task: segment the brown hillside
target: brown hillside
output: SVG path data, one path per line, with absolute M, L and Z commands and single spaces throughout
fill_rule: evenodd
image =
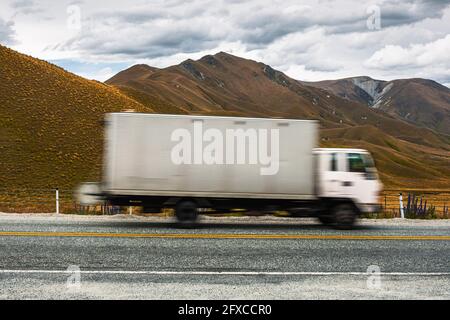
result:
M 158 68 L 151 67 L 147 65 L 143 64 L 138 64 L 140 65 L 135 65 L 129 68 L 118 73 L 112 78 L 110 80 L 118 83 L 122 82 L 126 82 L 130 80 L 139 79 L 143 79 L 149 76 L 158 70 Z
M 406 120 L 413 123 L 442 132 L 446 134 L 450 134 L 450 89 L 433 81 L 424 79 L 407 79 L 403 80 L 395 80 L 391 82 L 393 84 L 392 88 L 384 95 L 383 100 L 379 107 L 383 110 L 392 115 Z
M 118 111 L 125 109 L 133 109 L 151 113 L 150 108 L 135 101 L 114 88 L 101 83 L 84 79 L 46 62 L 16 52 L 0 45 L 0 177 L 1 175 L 0 188 L 10 188 L 29 187 L 50 188 L 54 187 L 69 188 L 84 180 L 98 180 L 101 166 L 103 135 L 101 120 L 105 112 Z
M 446 189 L 449 185 L 448 177 L 450 177 L 449 152 L 445 150 L 419 145 L 395 138 L 383 132 L 379 129 L 373 126 L 355 126 L 350 128 L 327 129 L 321 130 L 321 145 L 327 147 L 352 147 L 363 148 L 369 150 L 376 160 L 383 182 L 390 187 L 413 186 L 416 188 L 441 188 Z
M 399 119 L 405 120 L 413 124 L 432 129 L 445 134 L 450 134 L 450 89 L 434 81 L 425 79 L 405 79 L 389 81 L 385 81 L 375 80 L 368 77 L 355 77 L 343 79 L 314 82 L 303 82 L 304 84 L 328 90 L 332 93 L 346 99 L 364 104 L 374 108 L 378 108 Z

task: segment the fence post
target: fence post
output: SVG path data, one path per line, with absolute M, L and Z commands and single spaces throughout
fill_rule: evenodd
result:
M 404 219 L 404 213 L 403 200 L 402 193 L 399 194 L 399 198 L 400 210 L 401 218 Z
M 59 190 L 60 189 L 56 188 L 56 214 L 59 214 Z

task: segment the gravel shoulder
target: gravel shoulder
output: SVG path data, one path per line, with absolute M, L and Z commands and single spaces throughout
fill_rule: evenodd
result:
M 128 222 L 137 222 L 135 221 L 162 223 L 171 223 L 176 221 L 173 217 L 127 215 L 123 214 L 117 215 L 76 215 L 45 213 L 4 213 L 0 212 L 0 220 L 23 220 L 28 222 L 37 221 L 51 221 L 60 222 L 64 221 L 79 222 L 84 222 L 88 221 L 97 222 Z M 288 224 L 321 224 L 314 218 L 300 218 L 278 217 L 269 215 L 261 216 L 250 216 L 236 217 L 230 216 L 226 217 L 222 216 L 211 216 L 201 215 L 199 222 L 204 223 L 219 223 L 224 224 L 228 223 L 233 224 Z M 432 220 L 392 218 L 394 219 L 358 219 L 358 226 L 394 226 L 405 227 L 409 226 L 416 227 L 450 227 L 450 219 L 438 219 Z

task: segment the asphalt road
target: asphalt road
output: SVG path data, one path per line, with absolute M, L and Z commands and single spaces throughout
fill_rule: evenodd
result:
M 108 299 L 380 299 L 450 299 L 450 221 L 364 220 L 353 231 L 337 231 L 324 227 L 310 219 L 298 219 L 265 217 L 225 218 L 204 218 L 201 226 L 191 229 L 176 228 L 170 218 L 148 218 L 123 216 L 109 217 L 89 217 L 0 214 L 0 299 L 74 299 L 83 298 Z

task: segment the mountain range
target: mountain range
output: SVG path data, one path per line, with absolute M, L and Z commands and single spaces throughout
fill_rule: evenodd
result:
M 364 76 L 335 80 L 331 80 L 316 82 L 302 82 L 305 84 L 325 89 L 340 97 L 367 105 L 371 108 L 380 109 L 393 116 L 416 125 L 432 129 L 446 134 L 450 134 L 450 89 L 434 81 L 430 80 L 417 78 L 388 81 L 375 80 L 369 77 Z
M 105 112 L 133 109 L 140 112 L 296 118 L 321 120 L 321 146 L 362 147 L 373 153 L 383 181 L 387 187 L 402 187 L 422 189 L 450 189 L 450 139 L 448 132 L 449 89 L 429 80 L 420 79 L 380 81 L 362 77 L 311 83 L 293 79 L 268 65 L 221 52 L 215 55 L 208 55 L 196 61 L 187 60 L 177 65 L 162 69 L 144 65 L 136 65 L 122 71 L 104 83 L 81 78 L 47 62 L 29 57 L 0 45 L 0 175 L 7 178 L 0 183 L 0 187 L 17 186 L 53 187 L 57 186 L 70 188 L 82 181 L 97 181 L 101 175 L 102 129 L 101 120 Z

